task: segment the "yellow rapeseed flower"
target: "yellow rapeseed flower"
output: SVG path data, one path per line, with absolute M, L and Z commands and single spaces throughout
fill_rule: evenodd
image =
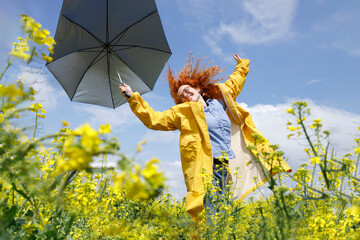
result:
M 98 132 L 91 128 L 89 124 L 85 123 L 87 124 L 85 124 L 74 130 L 74 134 L 81 136 L 81 138 L 80 142 L 87 151 L 98 151 L 99 147 L 99 145 L 102 141 L 101 140 L 98 136 Z
M 105 125 L 100 125 L 100 130 L 98 131 L 102 134 L 107 134 L 111 132 L 111 125 L 109 124 L 103 124 Z
M 22 59 L 26 61 L 30 58 L 30 48 L 27 40 L 24 38 L 19 37 L 17 42 L 12 43 L 13 47 L 14 46 L 9 54 L 17 58 Z
M 299 127 L 291 126 L 287 126 L 287 130 L 288 129 L 291 131 L 295 131 L 301 128 Z
M 352 216 L 356 216 L 360 214 L 360 207 L 357 205 L 353 205 L 350 209 L 349 211 Z
M 70 125 L 67 121 L 63 120 L 62 121 L 62 125 L 65 126 L 70 126 Z
M 294 109 L 292 108 L 290 108 L 285 111 L 290 114 L 295 115 Z
M 31 111 L 36 112 L 43 111 L 43 107 L 42 104 L 38 103 L 34 103 L 36 104 L 31 104 L 30 107 L 32 108 Z
M 354 150 L 355 154 L 360 154 L 360 147 L 356 147 Z
M 151 178 L 158 173 L 157 170 L 158 167 L 155 165 L 154 164 L 159 162 L 159 160 L 155 158 L 151 160 L 146 164 L 146 166 L 141 172 L 141 173 L 144 177 L 149 179 Z
M 43 60 L 47 62 L 48 63 L 52 62 L 53 58 L 43 53 L 42 52 L 42 57 L 43 55 L 42 60 Z
M 142 147 L 145 143 L 146 144 L 147 141 L 146 140 L 142 140 L 139 144 L 138 142 L 137 149 L 136 153 L 137 152 L 141 152 L 142 151 Z
M 321 122 L 321 119 L 319 118 L 317 119 L 316 120 L 315 118 L 314 123 L 317 124 Z
M 11 84 L 7 86 L 0 85 L 0 96 L 4 96 L 3 97 L 7 96 L 11 98 L 15 98 L 19 97 L 23 95 L 23 90 L 22 88 L 17 86 L 15 84 Z
M 320 158 L 318 157 L 314 157 L 312 158 L 311 159 L 311 164 L 320 164 L 321 162 Z

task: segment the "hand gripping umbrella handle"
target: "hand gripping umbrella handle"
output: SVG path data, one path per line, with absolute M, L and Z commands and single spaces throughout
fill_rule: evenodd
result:
M 130 98 L 130 95 L 128 93 L 124 91 L 125 92 L 123 92 L 126 97 L 129 98 Z
M 125 91 L 121 92 L 128 98 L 130 98 L 130 95 Z M 122 82 L 122 84 L 123 84 L 123 83 Z

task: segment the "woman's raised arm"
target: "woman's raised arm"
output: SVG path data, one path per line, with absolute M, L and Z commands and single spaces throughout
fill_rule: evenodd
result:
M 127 100 L 131 109 L 134 113 L 145 126 L 151 129 L 156 130 L 161 130 L 165 131 L 174 130 L 178 129 L 175 123 L 177 118 L 174 110 L 170 109 L 162 112 L 156 111 L 153 110 L 146 101 L 142 98 L 138 92 L 133 92 L 129 85 L 121 84 L 119 87 L 122 92 L 126 92 L 130 97 L 127 98 Z
M 224 85 L 229 92 L 232 98 L 235 100 L 236 98 L 240 93 L 244 85 L 246 78 L 247 73 L 248 75 L 249 68 L 249 64 L 250 60 L 246 59 L 241 59 L 238 54 L 233 54 L 234 59 L 237 61 L 237 66 L 236 64 L 235 70 L 230 76 L 228 80 L 224 83 Z

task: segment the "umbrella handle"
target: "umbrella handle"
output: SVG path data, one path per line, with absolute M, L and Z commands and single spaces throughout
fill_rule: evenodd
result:
M 124 94 L 127 98 L 130 98 L 131 95 L 126 92 L 126 91 L 122 91 L 123 94 Z M 125 84 L 122 82 L 121 78 L 120 79 L 121 80 L 121 83 L 120 83 L 123 87 Z M 120 77 L 120 76 L 119 76 Z
M 130 98 L 130 96 L 127 92 L 123 91 L 122 93 L 128 98 Z

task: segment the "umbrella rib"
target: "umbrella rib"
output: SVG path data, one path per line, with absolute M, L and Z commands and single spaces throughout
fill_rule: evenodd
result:
M 153 50 L 166 53 L 171 54 L 171 52 L 155 48 L 142 46 L 138 45 L 111 45 L 114 46 L 122 46 L 127 47 L 127 48 L 116 50 L 117 51 L 125 50 L 131 48 L 135 48 L 135 47 L 147 49 Z
M 110 79 L 110 65 L 109 67 L 110 61 L 110 54 L 111 54 L 108 50 L 107 53 L 107 64 L 108 76 L 108 80 L 110 92 L 113 107 L 115 110 L 115 106 L 113 97 L 111 84 Z M 108 22 L 109 18 L 108 9 L 108 0 L 106 2 L 106 43 L 108 43 L 109 39 L 109 27 Z M 105 48 L 104 49 L 105 51 Z
M 135 25 L 146 19 L 148 17 L 156 13 L 157 12 L 159 11 L 156 10 L 152 12 L 145 16 L 141 19 L 129 26 L 119 34 L 112 40 L 111 39 L 110 43 L 120 36 L 120 35 L 124 33 L 129 29 Z M 116 42 L 117 44 L 118 42 L 122 37 Z
M 68 20 L 74 24 L 78 26 L 82 29 L 84 30 L 92 36 L 103 46 L 104 44 L 103 42 L 88 30 L 82 26 L 75 22 L 70 19 L 70 18 L 63 14 L 64 17 Z
M 83 49 L 85 50 L 80 50 L 75 52 L 86 52 L 84 53 L 89 52 L 87 53 L 94 52 L 100 52 L 100 54 L 103 50 L 99 51 L 95 51 L 95 50 L 93 51 L 89 50 L 91 51 L 87 51 L 87 49 Z M 73 51 L 72 53 L 74 53 Z M 70 52 L 69 54 L 71 54 Z
M 108 21 L 109 23 L 109 19 L 108 6 L 109 8 L 108 0 L 106 0 L 106 43 L 108 43 L 109 39 L 109 26 Z
M 95 51 L 87 51 L 89 49 L 94 49 L 99 48 L 101 47 L 96 47 L 86 48 L 74 51 L 66 54 L 60 57 L 56 58 L 53 62 L 58 60 L 64 57 L 77 52 L 83 52 L 87 53 L 88 52 L 88 53 L 93 52 L 97 52 L 101 54 L 104 50 L 105 49 L 101 46 L 102 49 L 97 51 L 93 50 Z M 46 63 L 47 66 L 50 63 Z
M 116 36 L 118 37 L 119 37 L 119 38 L 114 45 L 109 45 L 112 46 L 119 46 L 117 44 L 125 34 L 127 30 L 124 30 L 123 32 Z M 120 37 L 118 36 L 123 35 Z
M 98 59 L 99 54 L 95 59 L 89 66 L 89 68 L 93 66 L 103 58 L 105 57 L 105 55 L 99 58 Z
M 131 45 L 127 46 L 123 48 L 117 50 L 113 50 L 115 49 L 111 48 L 111 51 L 117 51 L 126 50 L 132 48 L 133 48 L 133 46 L 129 46 Z M 121 47 L 126 45 L 115 45 Z
M 89 69 L 91 67 L 92 67 L 94 62 L 95 62 L 102 52 L 100 52 L 92 62 L 91 62 L 82 75 L 79 82 L 78 83 L 75 89 L 72 98 L 71 96 L 71 100 L 73 99 L 78 88 L 80 84 L 83 79 L 84 76 Z
M 103 46 L 99 46 L 97 47 L 91 47 L 77 50 L 71 53 L 78 52 L 102 52 L 104 47 Z M 97 50 L 90 51 L 86 51 L 88 50 L 97 49 L 100 48 L 102 49 L 95 51 Z

